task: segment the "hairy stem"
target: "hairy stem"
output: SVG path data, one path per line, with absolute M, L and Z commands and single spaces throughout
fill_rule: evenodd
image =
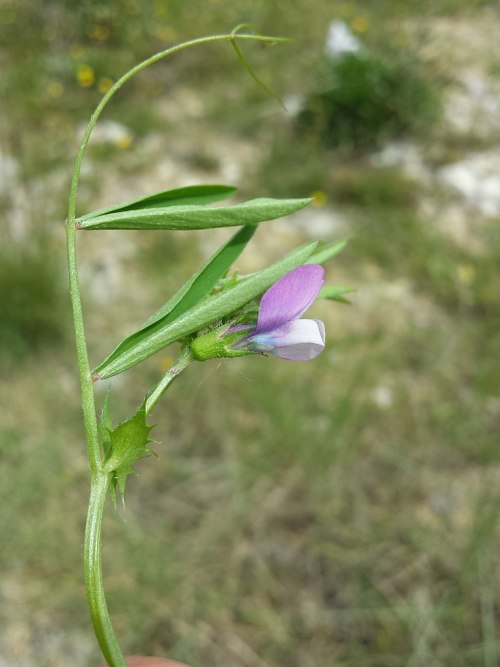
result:
M 76 232 L 74 219 L 68 218 L 66 225 L 67 247 L 67 257 L 69 273 L 70 293 L 72 307 L 81 390 L 83 414 L 86 434 L 87 449 L 91 474 L 96 474 L 102 466 L 95 406 L 94 393 L 88 356 L 86 339 L 83 320 L 83 315 L 77 269 L 76 246 Z
M 102 525 L 105 502 L 111 479 L 111 474 L 99 473 L 92 477 L 91 491 L 86 524 L 84 551 L 84 565 L 87 599 L 94 630 L 105 659 L 110 667 L 128 667 L 122 653 L 113 630 L 105 598 L 102 573 Z

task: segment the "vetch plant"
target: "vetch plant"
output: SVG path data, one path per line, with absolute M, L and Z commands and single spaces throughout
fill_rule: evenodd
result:
M 241 26 L 230 34 L 205 37 L 180 44 L 156 54 L 133 68 L 114 84 L 104 96 L 90 119 L 79 148 L 72 177 L 66 230 L 70 287 L 91 483 L 84 549 L 85 580 L 88 603 L 97 640 L 109 667 L 126 667 L 126 662 L 113 630 L 105 598 L 102 573 L 102 520 L 106 499 L 110 492 L 114 501 L 117 493 L 124 497 L 126 483 L 135 463 L 150 453 L 150 427 L 147 422 L 148 415 L 175 378 L 192 362 L 218 357 L 234 357 L 267 353 L 290 360 L 310 360 L 324 349 L 325 337 L 323 322 L 301 318 L 317 296 L 346 302 L 342 294 L 351 290 L 344 287 L 323 287 L 323 263 L 341 251 L 346 244 L 345 240 L 317 248 L 315 241 L 301 246 L 267 268 L 246 276 L 230 274 L 231 267 L 252 237 L 258 224 L 290 214 L 306 206 L 309 199 L 255 199 L 244 203 L 213 207 L 212 203 L 228 199 L 235 189 L 224 185 L 198 185 L 164 191 L 82 215 L 76 216 L 77 195 L 81 166 L 89 139 L 103 109 L 116 92 L 134 75 L 163 58 L 192 46 L 220 42 L 231 43 L 241 61 L 256 81 L 260 82 L 247 63 L 238 45 L 239 41 L 255 41 L 266 44 L 285 41 L 278 38 L 243 32 Z M 136 331 L 123 340 L 102 362 L 92 369 L 89 363 L 77 269 L 76 236 L 84 230 L 127 229 L 184 230 L 229 227 L 241 227 L 223 247 L 155 313 Z M 118 425 L 113 425 L 107 398 L 98 420 L 95 406 L 94 383 L 126 371 L 172 343 L 181 343 L 179 356 L 174 364 L 144 398 L 136 413 Z

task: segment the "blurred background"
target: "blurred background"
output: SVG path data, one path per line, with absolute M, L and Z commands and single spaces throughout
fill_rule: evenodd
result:
M 0 1 L 0 404 L 1 667 L 94 667 L 100 662 L 84 598 L 81 551 L 89 482 L 70 318 L 64 248 L 64 222 L 71 167 L 85 122 L 113 81 L 139 60 L 176 42 L 252 22 L 264 33 L 292 36 L 292 44 L 267 48 L 243 45 L 257 74 L 286 101 L 286 113 L 249 78 L 227 43 L 186 51 L 147 70 L 120 91 L 98 125 L 82 173 L 79 212 L 179 185 L 220 182 L 237 185 L 239 199 L 261 196 L 312 196 L 315 204 L 288 219 L 264 224 L 237 264 L 241 271 L 255 271 L 306 239 L 331 241 L 351 234 L 351 245 L 328 266 L 328 282 L 356 287 L 350 305 L 320 302 L 310 311 L 327 323 L 328 347 L 320 358 L 304 365 L 257 357 L 189 367 L 154 413 L 158 458 L 143 462 L 128 487 L 126 509 L 108 507 L 104 531 L 106 587 L 115 628 L 126 652 L 170 656 L 196 667 L 383 667 L 498 666 L 499 660 L 500 365 L 499 259 L 500 255 L 500 12 L 496 0 L 345 0 L 299 0 L 285 5 L 275 0 Z M 229 234 L 216 230 L 197 233 L 82 233 L 78 236 L 82 287 L 92 366 L 148 317 Z M 114 422 L 129 415 L 173 360 L 176 350 L 169 349 L 96 389 L 100 405 L 110 384 Z

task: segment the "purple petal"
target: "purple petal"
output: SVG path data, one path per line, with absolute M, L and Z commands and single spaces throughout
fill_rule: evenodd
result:
M 253 334 L 246 339 L 243 347 L 258 352 L 266 352 L 287 360 L 304 361 L 314 358 L 323 351 L 325 344 L 325 330 L 323 322 L 318 320 L 299 319 L 291 321 L 282 327 L 273 331 L 259 334 Z
M 291 321 L 298 319 L 308 309 L 315 299 L 323 284 L 324 269 L 319 265 L 313 264 L 299 266 L 285 275 L 266 291 L 261 300 L 257 326 L 254 333 L 258 334 L 272 331 L 281 327 Z

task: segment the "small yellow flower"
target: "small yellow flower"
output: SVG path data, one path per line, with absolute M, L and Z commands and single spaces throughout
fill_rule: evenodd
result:
M 353 31 L 359 34 L 365 33 L 368 29 L 369 23 L 367 18 L 363 16 L 358 16 L 353 19 L 351 23 L 351 28 L 352 26 Z
M 475 279 L 476 275 L 476 271 L 473 265 L 467 264 L 461 264 L 457 266 L 456 272 L 458 280 L 465 285 L 469 285 L 473 283 Z
M 100 77 L 97 86 L 99 91 L 103 94 L 107 93 L 110 89 L 114 83 L 113 80 L 108 77 Z
M 76 74 L 79 85 L 85 88 L 91 87 L 95 82 L 95 73 L 94 69 L 90 66 L 85 64 L 81 64 L 77 66 Z
M 47 87 L 47 93 L 50 97 L 55 98 L 60 98 L 64 91 L 64 87 L 60 81 L 51 81 Z
M 317 191 L 313 191 L 310 195 L 310 196 L 313 200 L 311 205 L 318 206 L 322 206 L 326 204 L 328 200 L 328 196 L 327 195 L 324 191 L 318 190 Z
M 125 150 L 130 147 L 133 142 L 133 135 L 130 133 L 124 133 L 123 135 L 114 142 L 116 147 L 120 150 Z

